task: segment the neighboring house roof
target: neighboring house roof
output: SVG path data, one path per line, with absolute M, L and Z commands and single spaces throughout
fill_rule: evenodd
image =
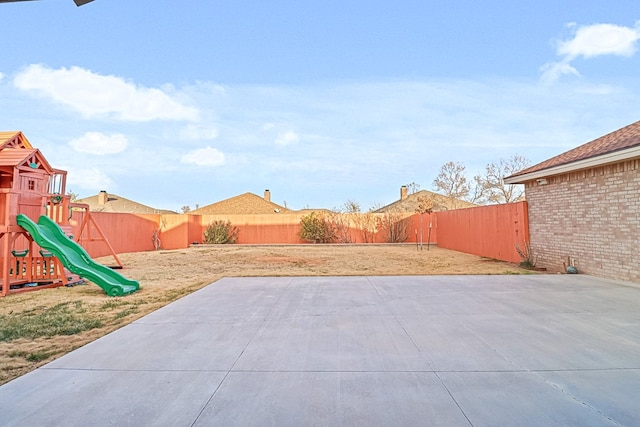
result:
M 330 209 L 324 208 L 304 208 L 302 209 L 293 211 L 289 210 L 288 212 L 293 212 L 298 213 L 303 215 L 307 215 L 313 213 L 313 212 L 320 213 L 328 213 L 335 212 Z
M 461 200 L 449 197 L 426 190 L 419 191 L 412 194 L 404 195 L 403 189 L 401 192 L 401 199 L 374 211 L 375 213 L 396 212 L 405 212 L 414 213 L 417 211 L 419 200 L 423 198 L 431 199 L 434 203 L 433 211 L 440 211 L 474 207 L 478 205 Z
M 89 205 L 89 210 L 93 212 L 109 212 L 128 213 L 151 214 L 175 214 L 176 212 L 168 210 L 158 209 L 136 202 L 114 194 L 109 194 L 105 191 L 101 191 L 98 195 L 75 200 L 74 203 L 81 203 Z
M 508 184 L 521 183 L 535 179 L 604 165 L 640 157 L 640 121 L 634 123 L 568 151 L 523 170 L 506 178 L 504 182 Z
M 20 148 L 33 149 L 33 147 L 23 133 L 19 131 L 2 131 L 0 134 L 0 149 L 9 148 Z
M 249 192 L 233 197 L 190 211 L 189 213 L 202 215 L 209 214 L 275 214 L 279 213 L 290 212 L 287 208 L 274 203 L 266 199 L 270 196 L 264 198 Z

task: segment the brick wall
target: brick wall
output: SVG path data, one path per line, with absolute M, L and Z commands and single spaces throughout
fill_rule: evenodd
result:
M 526 184 L 526 196 L 529 206 L 529 229 L 532 249 L 538 257 L 538 265 L 552 271 L 561 271 L 568 257 L 575 259 L 575 265 L 580 272 L 602 277 L 640 282 L 640 264 L 638 259 L 640 244 L 640 158 L 622 163 L 547 178 L 548 185 L 540 185 L 534 181 Z

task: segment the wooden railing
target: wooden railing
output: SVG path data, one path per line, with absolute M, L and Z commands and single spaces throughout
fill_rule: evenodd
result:
M 41 256 L 29 256 L 26 254 L 21 257 L 19 253 L 9 258 L 9 267 L 10 265 L 9 275 L 11 282 L 25 282 L 23 283 L 36 282 L 60 281 L 65 275 L 64 268 L 59 259 L 43 251 Z M 0 257 L 0 263 L 3 261 Z

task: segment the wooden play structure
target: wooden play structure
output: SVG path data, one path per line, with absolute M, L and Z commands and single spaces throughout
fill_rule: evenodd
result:
M 66 195 L 66 171 L 52 168 L 40 151 L 32 146 L 22 132 L 0 132 L 0 264 L 1 268 L 0 297 L 13 293 L 67 285 L 75 277 L 66 267 L 77 270 L 103 288 L 110 295 L 123 295 L 137 290 L 137 284 L 102 270 L 104 266 L 96 265 L 78 244 L 93 226 L 99 236 L 92 240 L 102 240 L 107 244 L 118 265 L 122 266 L 110 244 L 91 217 L 88 206 L 70 203 L 70 196 Z M 71 223 L 72 209 L 81 209 L 83 219 L 74 242 Z M 54 235 L 59 232 L 63 237 Z

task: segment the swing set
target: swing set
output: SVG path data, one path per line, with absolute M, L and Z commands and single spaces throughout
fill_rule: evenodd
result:
M 110 244 L 89 212 L 89 205 L 73 203 L 65 192 L 67 171 L 52 168 L 40 151 L 34 148 L 21 132 L 0 132 L 0 297 L 14 293 L 68 285 L 80 278 L 70 273 L 55 255 L 37 244 L 33 236 L 18 224 L 17 218 L 20 213 L 36 222 L 42 216 L 47 216 L 57 224 L 68 237 L 79 243 L 93 241 L 102 241 L 107 245 L 117 264 L 116 268 L 122 268 L 122 264 Z M 73 237 L 73 228 L 71 220 L 75 215 L 81 218 L 77 227 L 77 238 Z

